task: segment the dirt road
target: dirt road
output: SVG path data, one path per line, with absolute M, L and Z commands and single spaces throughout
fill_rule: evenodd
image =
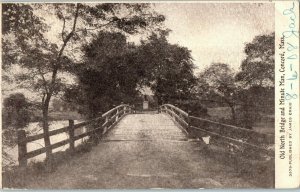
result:
M 27 188 L 43 188 L 66 189 L 77 188 L 81 189 L 118 188 L 218 188 L 255 187 L 249 182 L 239 177 L 232 167 L 224 165 L 204 156 L 202 151 L 204 147 L 197 141 L 188 139 L 185 135 L 167 115 L 161 114 L 131 114 L 123 118 L 118 125 L 110 131 L 107 135 L 97 146 L 93 147 L 92 151 L 84 154 L 80 157 L 75 158 L 58 167 L 57 171 L 32 183 L 28 183 Z

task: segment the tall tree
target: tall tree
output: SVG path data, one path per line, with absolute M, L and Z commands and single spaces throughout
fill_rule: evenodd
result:
M 236 119 L 235 106 L 236 99 L 235 101 L 235 96 L 237 88 L 235 84 L 234 77 L 234 73 L 230 67 L 226 64 L 222 63 L 213 63 L 206 69 L 201 73 L 199 75 L 198 80 L 199 78 L 198 89 L 198 93 L 201 94 L 201 99 L 203 100 L 207 100 L 209 99 L 215 101 L 213 102 L 225 103 L 230 107 L 232 115 L 232 118 L 235 123 Z
M 140 47 L 139 56 L 138 62 L 143 66 L 140 72 L 144 75 L 146 84 L 150 87 L 154 94 L 158 99 L 158 103 L 160 104 L 168 102 L 181 102 L 188 99 L 191 95 L 191 91 L 196 82 L 196 78 L 194 75 L 195 64 L 192 61 L 191 52 L 187 48 L 174 44 L 170 44 L 167 40 L 168 31 L 162 31 L 158 34 L 153 34 L 147 39 L 149 40 L 144 41 Z
M 138 72 L 140 66 L 136 61 L 137 47 L 127 42 L 125 35 L 120 33 L 104 32 L 100 32 L 97 37 L 88 44 L 83 47 L 85 55 L 85 60 L 83 64 L 79 64 L 73 68 L 73 73 L 78 77 L 78 85 L 71 88 L 66 92 L 65 97 L 70 101 L 77 102 L 81 107 L 81 112 L 90 117 L 93 117 L 99 113 L 107 110 L 113 106 L 123 102 L 133 102 L 139 94 L 138 89 L 141 77 Z
M 275 43 L 275 33 L 272 33 L 268 35 L 260 35 L 255 37 L 252 42 L 246 44 L 244 51 L 246 55 L 246 59 L 242 62 L 241 66 L 241 70 L 236 76 L 236 80 L 241 82 L 248 86 L 263 86 L 274 87 L 274 75 L 275 64 L 274 60 L 275 48 L 274 41 Z
M 11 126 L 17 129 L 23 128 L 28 125 L 28 124 L 30 120 L 30 112 L 29 110 L 30 104 L 22 93 L 15 93 L 4 99 L 3 104 L 3 108 L 2 119 L 3 123 L 2 125 L 4 130 L 7 126 Z
M 270 33 L 272 34 L 260 35 L 255 37 L 252 42 L 246 44 L 244 51 L 247 55 L 245 60 L 243 60 L 240 68 L 240 72 L 237 73 L 236 78 L 237 83 L 244 85 L 239 91 L 237 95 L 242 107 L 242 113 L 246 116 L 245 120 L 247 125 L 251 126 L 255 120 L 263 117 L 265 113 L 274 114 L 274 99 L 275 91 L 274 93 L 275 60 L 274 62 L 275 46 L 274 44 L 275 40 L 275 33 Z M 252 98 L 260 98 L 255 100 Z
M 45 145 L 47 149 L 46 153 L 47 157 L 51 157 L 52 151 L 50 145 L 48 119 L 49 104 L 52 96 L 59 93 L 64 87 L 63 77 L 58 75 L 71 65 L 76 58 L 80 57 L 80 54 L 73 54 L 79 51 L 73 48 L 77 45 L 87 41 L 97 32 L 103 30 L 110 30 L 121 31 L 130 34 L 134 34 L 150 28 L 151 29 L 164 21 L 164 16 L 158 14 L 152 10 L 150 4 L 122 3 L 82 4 L 78 3 L 74 4 L 2 4 L 2 21 L 3 25 L 2 29 L 3 37 L 3 66 L 7 69 L 13 64 L 19 64 L 24 69 L 22 74 L 19 74 L 18 80 L 28 88 L 32 87 L 41 94 L 42 100 L 43 128 Z M 60 31 L 55 30 L 60 26 Z M 54 21 L 54 25 L 51 25 Z
M 75 94 L 79 104 L 80 103 L 84 104 L 91 114 L 96 114 L 104 109 L 108 109 L 112 104 L 120 103 L 121 101 L 133 103 L 139 95 L 139 90 L 145 86 L 149 86 L 157 97 L 160 103 L 165 102 L 179 103 L 188 99 L 191 94 L 191 90 L 197 81 L 193 73 L 194 68 L 189 49 L 168 43 L 163 30 L 158 34 L 152 34 L 147 41 L 142 41 L 142 45 L 136 45 L 126 42 L 126 37 L 119 33 L 101 33 L 89 44 L 84 47 L 86 59 L 85 64 L 75 68 L 75 73 L 78 77 L 79 81 L 79 86 L 69 90 L 66 96 L 70 98 Z M 78 92 L 83 95 L 78 97 Z M 81 91 L 77 91 L 79 87 Z

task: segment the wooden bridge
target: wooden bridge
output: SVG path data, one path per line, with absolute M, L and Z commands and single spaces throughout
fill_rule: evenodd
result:
M 116 107 L 99 117 L 95 119 L 77 124 L 70 120 L 70 126 L 50 131 L 51 136 L 65 132 L 69 133 L 69 139 L 51 145 L 52 149 L 69 144 L 70 150 L 76 152 L 75 141 L 85 137 L 94 137 L 99 142 L 90 152 L 63 164 L 54 172 L 44 177 L 40 177 L 38 182 L 27 183 L 26 188 L 82 188 L 86 189 L 93 188 L 201 188 L 273 187 L 274 179 L 271 171 L 274 153 L 272 146 L 274 142 L 274 138 L 268 135 L 229 125 L 219 123 L 192 116 L 180 109 L 170 104 L 166 104 L 159 107 L 160 110 L 136 115 L 130 105 L 121 105 Z M 46 152 L 46 147 L 27 152 L 26 143 L 43 138 L 43 134 L 28 137 L 20 130 L 19 135 L 19 161 L 21 166 L 25 166 L 28 159 Z M 249 179 L 249 173 L 242 175 L 249 165 L 258 169 L 254 180 Z M 74 134 L 75 130 L 84 126 L 89 126 L 88 131 L 78 135 Z M 260 174 L 263 179 L 259 178 Z

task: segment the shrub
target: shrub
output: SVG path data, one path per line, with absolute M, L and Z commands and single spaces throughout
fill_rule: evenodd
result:
M 9 126 L 15 127 L 16 129 L 23 128 L 29 124 L 30 118 L 29 106 L 30 104 L 22 93 L 14 93 L 16 94 L 11 94 L 9 97 L 4 99 L 3 106 L 2 116 L 3 124 L 3 129 L 4 129 Z

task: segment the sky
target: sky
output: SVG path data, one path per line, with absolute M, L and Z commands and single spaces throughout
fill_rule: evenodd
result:
M 220 62 L 229 64 L 234 70 L 238 70 L 242 61 L 246 56 L 243 51 L 246 43 L 252 41 L 254 37 L 261 34 L 265 34 L 273 32 L 275 30 L 274 7 L 274 3 L 170 3 L 159 3 L 154 6 L 156 11 L 166 16 L 166 20 L 165 23 L 166 27 L 172 30 L 169 36 L 169 41 L 172 43 L 181 45 L 186 47 L 192 51 L 192 56 L 197 67 L 196 72 L 198 72 L 209 66 L 212 62 Z

